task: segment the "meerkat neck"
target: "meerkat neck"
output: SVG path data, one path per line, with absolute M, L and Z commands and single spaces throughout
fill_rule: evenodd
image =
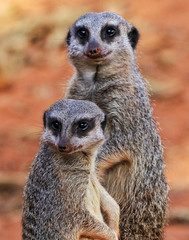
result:
M 77 77 L 85 80 L 86 81 L 90 81 L 94 79 L 96 74 L 98 70 L 97 69 L 97 65 L 90 65 L 86 66 L 81 66 L 77 68 L 76 67 Z
M 97 153 L 93 153 L 85 151 L 80 151 L 82 152 L 76 152 L 72 154 L 62 154 L 58 152 L 57 152 L 53 154 L 54 156 L 53 160 L 57 167 L 60 171 L 88 171 L 90 174 L 90 170 L 94 168 L 94 164 Z
M 125 61 L 120 63 L 120 61 L 114 62 L 110 64 L 108 64 L 90 65 L 80 66 L 76 67 L 76 71 L 77 79 L 81 79 L 85 81 L 85 83 L 90 82 L 88 83 L 95 82 L 99 82 L 104 79 L 106 78 L 113 79 L 118 79 L 118 76 L 122 76 L 122 78 L 124 78 L 130 76 L 132 72 L 132 65 L 125 60 Z

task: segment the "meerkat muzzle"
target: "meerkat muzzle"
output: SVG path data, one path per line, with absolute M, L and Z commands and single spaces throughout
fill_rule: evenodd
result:
M 93 39 L 94 40 L 92 40 L 89 42 L 86 54 L 89 58 L 97 58 L 102 57 L 102 50 L 100 46 L 97 41 Z

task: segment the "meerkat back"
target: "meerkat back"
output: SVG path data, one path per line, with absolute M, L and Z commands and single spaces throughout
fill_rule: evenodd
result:
M 96 103 L 107 115 L 108 121 L 106 131 L 107 140 L 99 149 L 96 162 L 100 179 L 107 190 L 115 199 L 119 203 L 121 211 L 120 222 L 121 239 L 154 240 L 163 238 L 163 229 L 165 225 L 167 204 L 168 186 L 165 178 L 164 171 L 165 165 L 163 161 L 163 152 L 159 135 L 153 117 L 146 85 L 138 70 L 135 53 L 139 37 L 138 30 L 116 13 L 108 12 L 100 13 L 88 13 L 82 16 L 73 24 L 68 33 L 67 38 L 69 57 L 75 69 L 75 74 L 70 81 L 66 95 L 66 98 L 91 100 Z

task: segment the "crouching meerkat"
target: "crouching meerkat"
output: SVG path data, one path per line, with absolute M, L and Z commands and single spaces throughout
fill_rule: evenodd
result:
M 107 115 L 108 120 L 106 134 L 108 138 L 98 151 L 97 161 L 98 173 L 102 180 L 103 185 L 111 195 L 119 204 L 121 213 L 120 218 L 120 232 L 122 240 L 129 239 L 136 239 L 140 240 L 149 239 L 163 239 L 163 229 L 165 224 L 167 204 L 168 186 L 165 179 L 164 170 L 163 154 L 161 140 L 157 132 L 157 128 L 153 117 L 146 85 L 137 68 L 135 51 L 139 37 L 138 30 L 120 16 L 111 12 L 103 12 L 101 13 L 88 13 L 80 17 L 73 25 L 70 29 L 67 36 L 67 41 L 69 57 L 75 69 L 75 74 L 70 81 L 66 94 L 66 98 L 90 100 L 97 104 Z
M 24 197 L 24 203 L 22 223 L 24 240 L 76 240 L 83 239 L 118 240 L 119 232 L 119 206 L 100 184 L 95 173 L 95 160 L 99 144 L 104 140 L 104 136 L 103 132 L 106 124 L 105 115 L 102 111 L 96 104 L 87 101 L 65 100 L 60 100 L 51 106 L 44 114 L 44 130 L 42 136 L 40 149 L 35 159 L 25 188 Z M 106 215 L 107 224 L 104 223 L 102 213 Z

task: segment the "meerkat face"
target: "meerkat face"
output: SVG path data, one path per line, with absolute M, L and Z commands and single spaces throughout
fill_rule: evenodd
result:
M 139 38 L 139 34 L 136 28 L 123 19 L 122 17 L 114 13 L 110 12 L 103 12 L 101 13 L 88 13 L 80 17 L 73 25 L 70 29 L 67 36 L 67 41 L 70 59 L 71 59 L 75 66 L 83 64 L 92 65 L 98 65 L 105 64 L 110 61 L 117 61 L 133 57 L 133 52 L 136 47 Z
M 57 102 L 48 110 L 44 113 L 44 131 L 42 137 L 42 141 L 47 143 L 55 149 L 55 150 L 65 154 L 71 154 L 75 152 L 87 150 L 97 148 L 100 143 L 104 140 L 104 130 L 106 122 L 105 115 L 94 103 L 87 101 L 72 100 L 68 99 L 64 99 Z

